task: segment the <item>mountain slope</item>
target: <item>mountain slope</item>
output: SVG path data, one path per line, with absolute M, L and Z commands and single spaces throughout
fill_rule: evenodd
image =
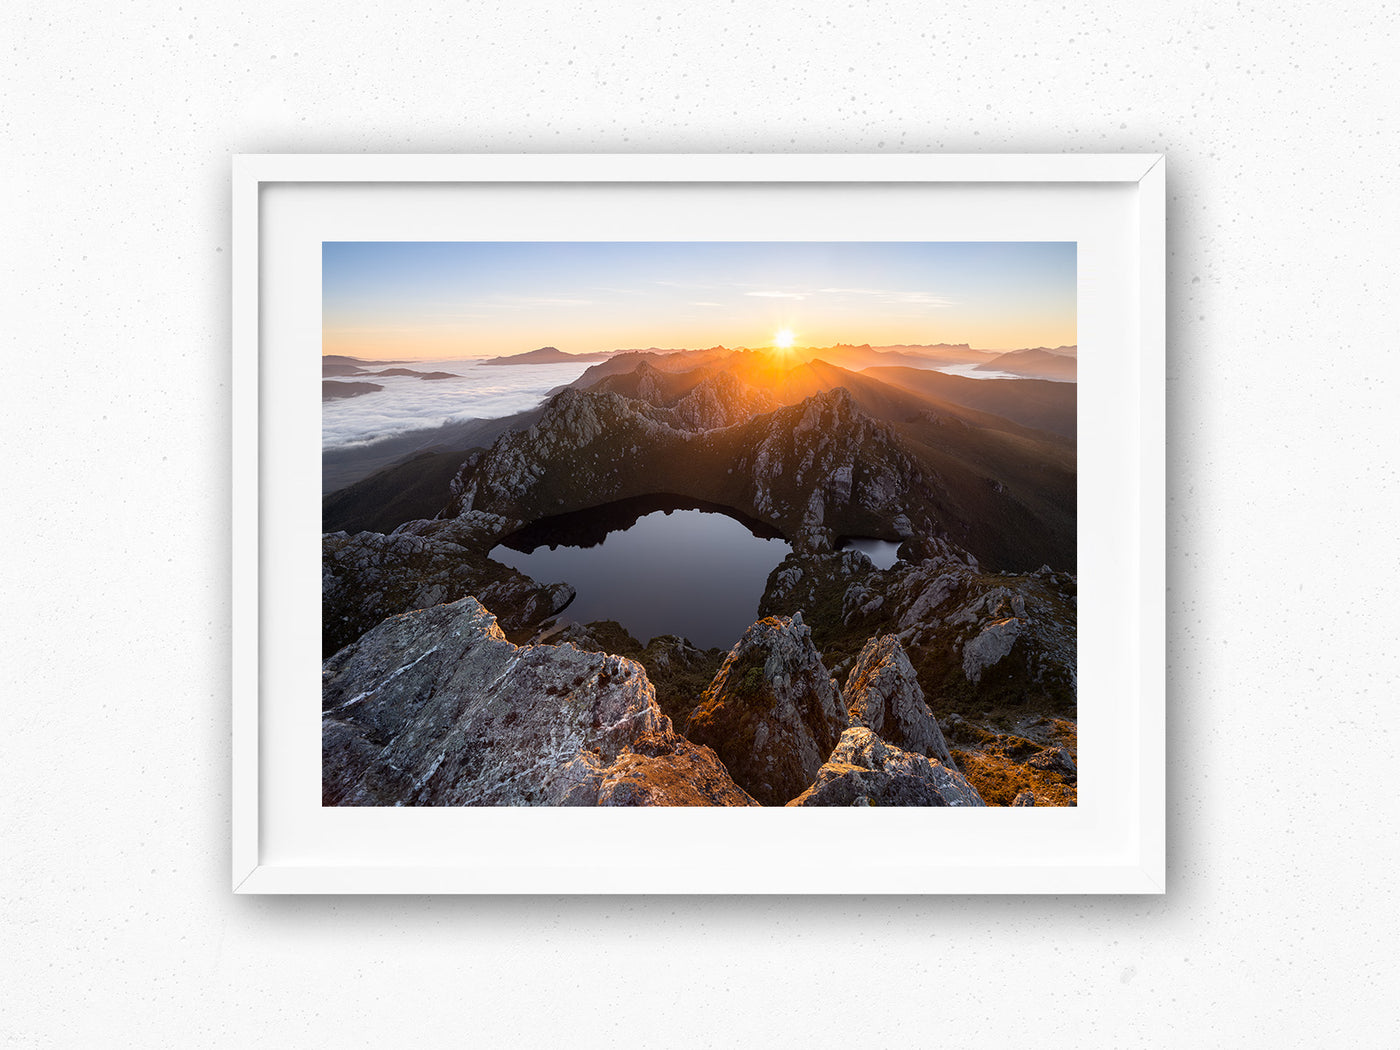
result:
M 862 372 L 863 376 L 936 400 L 1002 417 L 1030 428 L 1042 430 L 1073 439 L 1077 428 L 1077 385 L 1032 379 L 971 379 L 923 369 L 903 368 L 873 368 Z
M 435 452 L 419 452 L 402 462 L 378 471 L 322 498 L 322 532 L 346 531 L 352 533 L 366 531 L 389 533 L 405 521 L 433 517 L 445 505 L 451 482 L 471 453 L 460 449 Z

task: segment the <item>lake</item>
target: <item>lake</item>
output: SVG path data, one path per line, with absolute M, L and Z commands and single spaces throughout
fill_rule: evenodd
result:
M 701 648 L 731 648 L 754 621 L 768 575 L 790 551 L 790 546 L 772 529 L 723 507 L 662 495 L 626 501 L 544 520 L 505 539 L 489 556 L 543 583 L 568 582 L 578 594 L 563 615 L 574 621 L 615 620 L 643 643 L 660 634 L 680 635 Z

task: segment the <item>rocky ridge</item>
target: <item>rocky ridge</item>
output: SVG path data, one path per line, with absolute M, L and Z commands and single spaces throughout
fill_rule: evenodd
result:
M 471 595 L 501 611 L 501 619 L 509 631 L 535 625 L 565 608 L 575 595 L 572 587 L 562 583 L 541 585 L 525 575 L 448 540 L 427 538 L 406 532 L 389 535 L 367 532 L 352 535 L 340 531 L 322 536 L 322 614 L 323 656 L 331 655 L 392 615 L 449 603 Z
M 891 528 L 932 537 L 943 534 L 932 499 L 940 484 L 908 455 L 892 428 L 862 413 L 842 387 L 816 394 L 799 403 L 717 427 L 707 426 L 744 413 L 752 402 L 726 403 L 725 392 L 739 381 L 715 375 L 673 405 L 662 408 L 618 394 L 567 389 L 552 397 L 539 421 L 527 430 L 504 435 L 488 450 L 467 463 L 452 484 L 452 499 L 441 518 L 446 521 L 478 510 L 513 524 L 652 493 L 660 476 L 675 494 L 723 504 L 782 530 L 796 547 L 830 551 L 837 531 L 900 538 Z

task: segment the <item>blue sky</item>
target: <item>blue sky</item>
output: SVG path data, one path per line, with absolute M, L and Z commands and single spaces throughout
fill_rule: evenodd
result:
M 572 353 L 640 347 L 766 346 L 781 327 L 794 332 L 800 345 L 968 342 L 977 347 L 998 348 L 1075 343 L 1076 246 L 1072 243 L 789 242 L 771 243 L 326 242 L 323 246 L 323 352 L 364 356 L 463 357 L 515 353 L 550 344 Z

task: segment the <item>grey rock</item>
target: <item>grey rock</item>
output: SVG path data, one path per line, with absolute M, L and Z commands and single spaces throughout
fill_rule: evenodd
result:
M 975 684 L 980 681 L 984 672 L 999 662 L 1009 654 L 1022 632 L 1021 621 L 1011 618 L 989 624 L 963 646 L 963 670 L 968 680 Z
M 1014 807 L 1032 807 L 1036 806 L 1036 799 L 1034 794 L 1028 790 L 1021 790 L 1015 797 L 1011 805 Z
M 493 616 L 474 598 L 390 618 L 323 664 L 323 805 L 754 805 L 754 801 L 733 783 L 713 752 L 679 737 L 656 705 L 652 687 L 641 665 L 617 656 L 583 652 L 570 646 L 515 646 L 506 639 Z
M 869 640 L 859 654 L 847 680 L 843 697 L 851 725 L 867 727 L 888 743 L 938 760 L 950 768 L 956 768 L 943 735 L 918 683 L 917 676 L 896 636 L 884 635 Z
M 869 805 L 884 806 L 984 806 L 982 799 L 965 777 L 935 760 L 895 747 L 864 727 L 852 727 L 844 732 L 828 760 L 820 769 L 814 783 L 787 805 L 796 807 Z

